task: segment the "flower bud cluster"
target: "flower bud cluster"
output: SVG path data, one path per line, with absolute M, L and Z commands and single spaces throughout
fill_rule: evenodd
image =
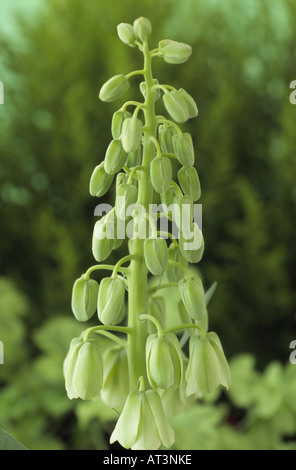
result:
M 157 231 L 155 223 L 145 213 L 143 219 L 148 219 L 153 234 L 137 245 L 129 242 L 129 253 L 114 265 L 100 264 L 92 267 L 74 283 L 72 291 L 72 312 L 79 322 L 88 322 L 97 313 L 98 325 L 86 329 L 79 338 L 73 338 L 64 363 L 65 384 L 69 398 L 96 399 L 99 394 L 103 402 L 121 413 L 111 437 L 111 443 L 117 441 L 125 448 L 140 449 L 158 449 L 161 445 L 170 448 L 174 441 L 174 432 L 166 419 L 192 404 L 196 398 L 213 391 L 219 386 L 230 387 L 230 373 L 220 340 L 216 334 L 208 331 L 208 307 L 202 279 L 188 271 L 188 263 L 198 263 L 202 258 L 204 250 L 203 234 L 194 219 L 194 203 L 202 196 L 199 178 L 195 165 L 194 143 L 190 134 L 181 130 L 178 124 L 199 115 L 195 101 L 185 90 L 161 84 L 149 74 L 147 79 L 147 68 L 153 57 L 160 57 L 169 64 L 182 64 L 192 55 L 190 45 L 167 39 L 160 41 L 157 48 L 150 51 L 148 45 L 152 30 L 150 20 L 140 17 L 133 24 L 119 23 L 117 30 L 120 40 L 132 48 L 138 47 L 145 55 L 146 70 L 115 75 L 102 86 L 99 96 L 102 101 L 111 102 L 121 98 L 129 89 L 131 76 L 137 74 L 145 75 L 139 89 L 145 99 L 143 103 L 128 101 L 114 113 L 111 124 L 112 139 L 105 152 L 104 160 L 96 166 L 90 178 L 89 191 L 93 197 L 102 197 L 107 193 L 116 179 L 114 208 L 95 222 L 92 243 L 92 253 L 98 263 L 105 261 L 124 241 L 117 237 L 116 225 L 126 224 L 127 207 L 140 205 L 156 199 L 167 205 L 175 204 L 177 210 L 169 216 L 180 232 L 178 240 L 169 233 L 167 238 Z M 167 327 L 169 315 L 164 297 L 158 292 L 163 286 L 178 290 L 179 300 L 175 307 L 179 314 L 180 325 Z M 161 98 L 169 118 L 154 115 L 154 103 Z M 91 272 L 112 269 L 113 274 L 98 281 L 90 278 Z M 94 333 L 104 334 L 117 344 L 101 350 L 99 335 Z M 140 265 L 143 278 L 133 280 L 132 271 Z M 173 180 L 172 159 L 178 164 L 177 182 Z M 184 332 L 189 342 L 189 355 L 183 351 Z M 156 284 L 149 285 L 148 280 L 157 276 Z M 114 333 L 127 334 L 126 340 Z M 133 112 L 127 111 L 128 106 L 134 106 Z M 129 267 L 120 266 L 129 260 Z M 134 311 L 134 304 L 142 306 Z M 142 225 L 139 218 L 135 225 Z M 183 336 L 182 343 L 179 337 L 180 332 Z

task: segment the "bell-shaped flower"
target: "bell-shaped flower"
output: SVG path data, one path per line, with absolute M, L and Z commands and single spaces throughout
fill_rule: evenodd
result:
M 180 163 L 184 166 L 189 168 L 193 166 L 195 158 L 194 153 L 194 149 L 191 135 L 188 133 L 184 133 L 180 135 L 174 135 L 172 139 L 173 139 L 174 150 L 177 157 Z
M 163 102 L 165 107 L 167 111 L 174 120 L 179 123 L 185 123 L 189 118 L 189 114 L 187 106 L 185 101 L 182 95 L 177 90 L 173 90 L 163 95 Z
M 131 24 L 127 23 L 120 23 L 117 27 L 117 32 L 119 37 L 122 42 L 130 46 L 130 47 L 134 47 L 137 45 L 135 44 L 136 38 L 134 28 Z
M 186 196 L 190 196 L 194 202 L 200 198 L 201 194 L 201 188 L 199 179 L 198 174 L 194 167 L 187 168 L 189 167 L 182 167 L 178 172 L 178 179 L 182 190 Z
M 133 117 L 126 118 L 123 123 L 122 127 L 122 131 L 121 138 L 123 148 L 127 153 L 135 151 L 140 147 L 141 143 L 142 136 L 143 124 L 141 120 L 135 116 L 131 116 Z
M 178 282 L 182 279 L 184 278 L 184 271 L 179 267 L 174 264 L 169 263 L 164 273 L 164 279 L 168 281 L 173 283 Z M 178 246 L 176 246 L 173 242 L 169 247 L 168 251 L 169 259 L 170 260 L 175 261 L 179 263 L 186 268 L 188 264 L 188 263 L 182 254 Z
M 129 168 L 135 167 L 139 165 L 141 165 L 142 159 L 142 150 L 140 146 L 138 149 L 132 152 L 129 152 L 128 155 L 125 165 Z
M 167 448 L 170 448 L 174 442 L 174 433 L 167 421 L 163 408 L 159 394 L 153 390 L 145 391 L 134 391 L 130 393 L 125 403 L 124 407 L 113 432 L 110 439 L 110 443 L 117 441 L 126 449 L 139 450 L 156 450 L 162 445 Z
M 174 154 L 174 149 L 172 137 L 175 135 L 175 131 L 173 127 L 163 124 L 158 127 L 158 133 L 159 141 L 161 149 L 164 153 L 169 153 Z
M 181 88 L 181 89 L 178 90 L 184 100 L 186 104 L 189 116 L 189 118 L 192 118 L 197 117 L 198 113 L 198 109 L 196 104 L 194 100 L 185 90 Z
M 147 85 L 145 81 L 144 81 L 140 83 L 140 90 L 145 99 L 146 97 L 146 93 Z M 161 93 L 159 88 L 155 88 L 153 89 L 154 97 L 154 102 L 155 102 L 161 97 Z M 159 85 L 159 81 L 157 79 L 153 79 L 153 86 L 155 86 Z
M 123 183 L 119 185 L 116 193 L 115 208 L 115 212 L 118 219 L 123 220 L 127 218 L 126 212 L 128 207 L 131 206 L 137 202 L 138 193 L 138 189 L 136 185 L 127 183 Z
M 110 175 L 113 175 L 118 172 L 122 169 L 127 159 L 127 154 L 123 148 L 122 143 L 120 139 L 113 139 L 110 143 L 106 151 L 104 167 L 106 172 Z
M 119 98 L 128 91 L 130 85 L 128 79 L 124 75 L 120 74 L 109 79 L 101 88 L 99 93 L 99 97 L 102 101 L 107 102 L 111 102 Z
M 78 279 L 76 280 L 73 286 L 72 293 L 71 304 L 74 315 L 78 321 L 86 321 L 90 319 L 94 314 L 96 310 L 97 305 L 97 301 L 99 286 L 95 280 L 91 279 L 86 279 L 83 275 Z
M 92 250 L 94 258 L 99 262 L 105 260 L 110 254 L 114 247 L 114 242 L 116 230 L 115 222 L 115 218 L 107 214 L 95 223 L 93 234 L 92 243 Z
M 144 240 L 144 256 L 146 265 L 148 269 L 154 276 L 158 276 L 162 274 L 166 269 L 168 265 L 168 250 L 166 240 L 162 238 L 152 238 Z
M 216 333 L 212 332 L 204 336 L 193 336 L 190 338 L 189 349 L 189 363 L 186 372 L 186 379 L 187 383 L 186 392 L 187 396 L 198 393 L 204 394 L 213 392 L 220 384 L 227 389 L 230 387 L 231 380 L 230 375 L 230 370 L 220 341 Z
M 125 283 L 123 279 L 117 278 L 108 277 L 103 279 L 100 283 L 97 306 L 98 316 L 99 320 L 104 324 L 111 325 L 120 323 L 123 319 L 125 312 Z
M 69 351 L 64 362 L 64 367 L 65 385 L 69 399 L 78 398 L 85 400 L 95 399 L 101 390 L 103 382 L 103 363 L 101 353 L 95 341 L 92 340 L 84 341 L 80 338 L 74 338 L 71 343 Z
M 101 162 L 100 164 L 95 167 L 92 174 L 90 179 L 89 190 L 91 195 L 93 196 L 100 197 L 106 194 L 110 187 L 113 181 L 113 176 L 106 173 L 104 166 L 104 162 Z
M 103 385 L 100 396 L 104 402 L 111 407 L 117 409 L 123 406 L 129 393 L 129 377 L 127 353 L 126 349 L 117 345 L 106 350 L 103 355 L 104 375 Z
M 111 126 L 111 131 L 113 139 L 119 139 L 121 136 L 123 123 L 126 119 L 131 117 L 132 116 L 130 112 L 126 111 L 118 110 L 113 114 Z
M 172 332 L 167 334 L 161 335 L 155 334 L 148 336 L 146 343 L 146 361 L 147 375 L 151 386 L 156 389 L 158 388 L 163 389 L 175 388 L 179 386 L 181 382 L 183 373 L 183 361 L 182 354 L 178 339 Z
M 189 315 L 195 320 L 202 321 L 207 312 L 205 296 L 203 285 L 201 279 L 196 276 L 194 278 L 188 279 L 183 279 L 179 281 L 178 286 L 182 301 Z
M 142 42 L 146 41 L 150 35 L 152 30 L 152 26 L 150 21 L 146 18 L 145 17 L 141 17 L 136 19 L 133 23 L 135 34 Z
M 197 223 L 193 222 L 191 225 L 189 231 L 187 227 L 186 232 L 180 231 L 179 238 L 179 247 L 182 254 L 186 260 L 190 263 L 198 263 L 202 258 L 204 251 L 204 240 L 203 235 Z
M 187 61 L 189 57 L 190 57 L 192 53 L 192 49 L 190 45 L 184 43 L 166 39 L 159 42 L 159 48 L 165 62 L 172 64 L 181 64 Z
M 153 187 L 157 193 L 164 193 L 169 187 L 171 183 L 172 177 L 172 167 L 169 158 L 165 157 L 156 157 L 151 161 L 150 168 L 151 180 Z

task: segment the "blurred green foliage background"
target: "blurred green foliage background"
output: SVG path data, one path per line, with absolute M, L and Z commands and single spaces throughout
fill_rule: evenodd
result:
M 96 201 L 89 196 L 88 185 L 93 168 L 102 160 L 111 137 L 110 128 L 112 114 L 121 105 L 99 103 L 98 90 L 110 76 L 140 68 L 142 58 L 138 51 L 122 44 L 117 37 L 116 27 L 119 22 L 131 22 L 139 16 L 147 16 L 153 24 L 153 48 L 163 37 L 187 42 L 193 46 L 192 58 L 183 66 L 169 65 L 155 58 L 154 75 L 162 82 L 186 89 L 198 103 L 199 116 L 183 127 L 192 134 L 197 153 L 196 164 L 202 186 L 203 226 L 206 248 L 200 267 L 206 286 L 218 281 L 218 288 L 210 306 L 210 328 L 219 334 L 231 363 L 233 386 L 229 393 L 210 397 L 173 419 L 177 449 L 296 449 L 296 366 L 289 365 L 290 343 L 296 336 L 296 251 L 295 228 L 296 198 L 296 107 L 289 102 L 289 83 L 296 78 L 296 5 L 294 0 L 241 0 L 182 0 L 136 0 L 84 1 L 74 0 L 30 1 L 21 9 L 19 2 L 0 1 L 0 79 L 5 85 L 5 104 L 0 106 L 0 218 L 1 222 L 0 261 L 0 337 L 5 349 L 5 364 L 0 366 L 0 426 L 32 449 L 104 449 L 109 447 L 108 440 L 116 414 L 98 402 L 87 403 L 67 400 L 61 367 L 70 341 L 83 328 L 73 318 L 69 307 L 73 281 L 92 264 L 91 241 Z M 131 88 L 130 98 L 141 98 L 136 86 Z M 14 17 L 7 9 L 8 3 L 15 8 Z M 112 202 L 112 193 L 108 193 L 103 202 Z

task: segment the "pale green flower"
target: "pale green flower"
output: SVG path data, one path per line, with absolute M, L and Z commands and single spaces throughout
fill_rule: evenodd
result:
M 156 450 L 162 445 L 170 449 L 174 441 L 174 432 L 167 422 L 159 394 L 152 389 L 147 391 L 135 391 L 131 392 L 127 399 L 122 412 L 118 420 L 110 439 L 110 443 L 117 441 L 126 449 L 141 450 Z
M 193 336 L 190 338 L 189 353 L 189 363 L 186 372 L 186 379 L 187 383 L 186 392 L 187 396 L 198 393 L 201 394 L 212 393 L 221 383 L 227 390 L 230 386 L 230 370 L 219 339 L 216 333 L 211 332 L 204 336 Z

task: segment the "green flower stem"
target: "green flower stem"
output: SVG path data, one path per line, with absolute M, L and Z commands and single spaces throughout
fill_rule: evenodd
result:
M 88 280 L 92 272 L 98 270 L 108 270 L 113 271 L 114 269 L 114 265 L 104 264 L 100 265 L 95 265 L 89 268 L 84 275 L 85 280 Z M 118 271 L 124 274 L 128 273 L 128 268 L 121 267 L 121 268 L 116 271 Z
M 166 237 L 170 239 L 171 239 L 177 249 L 178 247 L 179 246 L 176 238 L 169 232 L 161 231 L 159 231 L 158 230 L 157 235 L 161 237 L 162 235 L 165 238 Z
M 168 263 L 176 266 L 180 269 L 185 273 L 187 279 L 190 279 L 191 277 L 191 276 L 187 268 L 177 261 L 170 259 Z
M 162 155 L 161 149 L 158 141 L 154 136 L 150 136 L 150 140 L 154 143 L 156 150 L 158 158 L 159 157 L 163 156 Z
M 136 70 L 134 71 L 133 71 L 125 75 L 125 78 L 128 79 L 132 77 L 133 76 L 142 74 L 142 75 L 144 74 L 144 70 Z
M 162 116 L 157 116 L 157 123 L 160 124 L 167 124 L 172 127 L 175 128 L 178 134 L 178 135 L 182 135 L 182 132 L 179 126 L 174 122 Z
M 199 325 L 195 324 L 182 324 L 184 325 L 179 325 L 165 329 L 163 332 L 164 334 L 177 331 L 182 331 L 190 328 L 194 328 L 198 329 L 201 333 L 202 336 L 205 336 L 205 333 L 203 329 Z
M 130 255 L 138 255 L 136 259 L 132 260 L 128 277 L 129 285 L 129 301 L 128 326 L 132 331 L 128 338 L 128 351 L 130 382 L 131 389 L 137 390 L 138 378 L 142 376 L 144 382 L 148 385 L 148 381 L 146 373 L 145 346 L 147 335 L 147 324 L 139 319 L 139 314 L 147 314 L 148 310 L 148 272 L 143 255 L 144 249 L 144 239 L 136 238 L 130 241 Z M 138 184 L 138 203 L 142 205 L 149 214 L 149 206 L 152 202 L 153 193 L 153 189 L 150 177 L 150 163 L 154 157 L 155 152 L 153 142 L 151 142 L 151 137 L 156 137 L 156 132 L 157 128 L 154 102 L 153 79 L 151 65 L 151 56 L 149 50 L 148 45 L 145 41 L 143 44 L 144 64 L 144 77 L 146 85 L 146 96 L 143 109 L 145 121 L 143 143 L 143 155 L 142 164 L 145 171 L 139 173 Z
M 176 182 L 172 180 L 170 186 L 172 186 L 173 187 L 175 191 L 178 196 L 178 197 L 182 198 L 183 196 L 183 194 L 179 186 Z
M 151 287 L 150 286 L 149 293 L 152 297 L 159 289 L 167 288 L 178 287 L 178 283 L 164 283 L 157 286 Z
M 139 171 L 145 171 L 145 170 L 142 165 L 139 165 L 135 167 L 129 172 L 128 181 L 127 179 L 127 184 L 131 184 L 132 182 L 132 180 L 136 172 L 137 173 Z
M 154 89 L 159 89 L 163 91 L 165 92 L 163 93 L 168 93 L 168 90 L 176 90 L 176 88 L 170 85 L 165 85 L 157 84 L 159 85 L 154 85 Z
M 165 157 L 176 159 L 177 159 L 177 156 L 175 154 L 171 153 L 162 153 L 162 156 Z
M 118 261 L 114 267 L 113 273 L 112 274 L 112 278 L 116 278 L 117 276 L 117 272 L 118 272 L 121 265 L 128 261 L 130 261 L 136 259 L 137 256 L 135 255 L 127 255 Z
M 131 330 L 127 327 L 119 326 L 111 326 L 101 325 L 93 327 L 92 327 L 86 330 L 83 334 L 83 339 L 84 341 L 88 341 L 91 334 L 93 333 L 97 333 L 105 336 L 117 343 L 126 348 L 127 344 L 128 343 L 124 340 L 123 340 L 116 335 L 115 335 L 109 332 L 112 331 L 119 332 L 121 333 L 130 334 Z
M 162 327 L 160 323 L 156 318 L 151 315 L 147 314 L 143 314 L 139 316 L 140 320 L 148 320 L 152 322 L 156 326 L 158 335 L 160 337 L 164 336 L 163 335 L 163 331 Z
M 144 106 L 144 104 L 140 102 L 136 101 L 128 101 L 121 107 L 121 111 L 125 111 L 128 106 L 134 106 L 143 108 Z

